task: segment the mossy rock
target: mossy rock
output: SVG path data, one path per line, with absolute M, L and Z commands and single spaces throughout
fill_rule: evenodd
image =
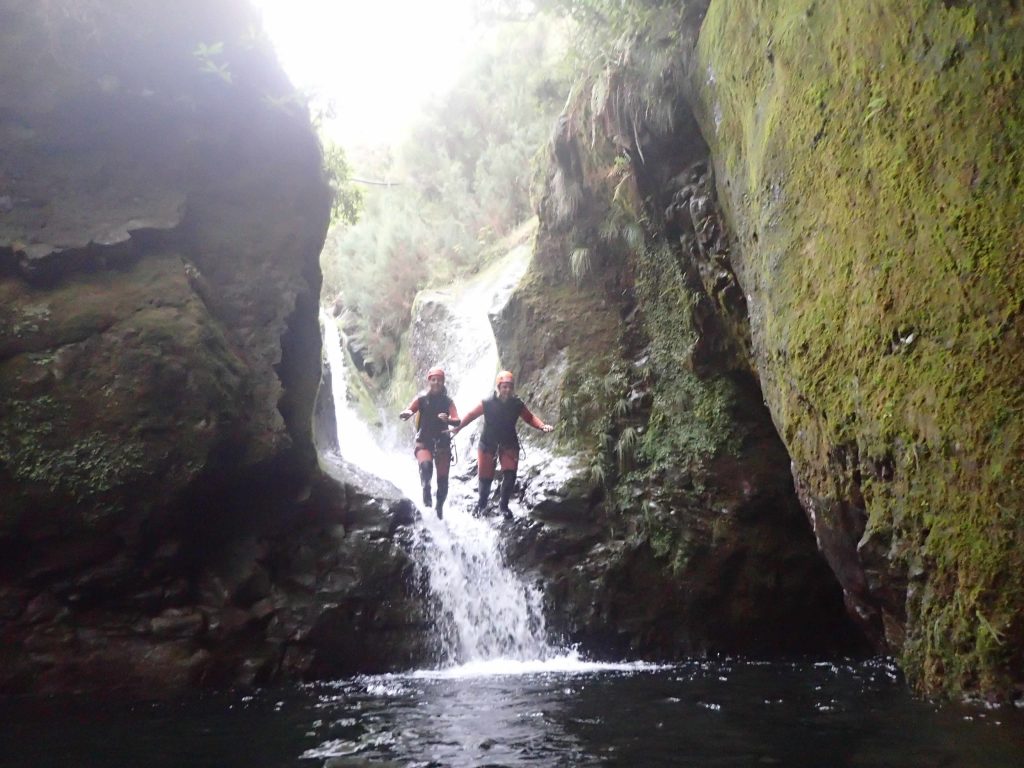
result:
M 557 405 L 560 449 L 574 457 L 576 488 L 552 506 L 536 499 L 543 492 L 530 488 L 527 496 L 537 503 L 536 526 L 515 528 L 507 554 L 520 567 L 536 568 L 543 576 L 552 626 L 592 652 L 616 658 L 627 652 L 669 659 L 706 651 L 761 653 L 832 651 L 856 646 L 856 632 L 845 617 L 840 590 L 819 553 L 791 485 L 788 460 L 746 368 L 726 344 L 708 343 L 712 325 L 700 321 L 711 302 L 693 261 L 692 232 L 679 226 L 670 238 L 663 228 L 665 188 L 707 162 L 707 147 L 685 105 L 657 105 L 678 117 L 663 126 L 638 114 L 635 129 L 619 130 L 634 95 L 645 90 L 644 72 L 624 66 L 603 72 L 599 85 L 579 87 L 559 123 L 552 149 L 552 166 L 540 205 L 541 222 L 533 265 L 496 323 L 502 358 L 523 374 L 542 402 Z
M 168 253 L 125 271 L 86 274 L 47 291 L 27 288 L 14 279 L 0 283 L 0 292 L 10 300 L 5 309 L 24 328 L 17 337 L 24 348 L 45 350 L 14 355 L 0 362 L 0 378 L 6 396 L 0 416 L 0 457 L 4 466 L 2 475 L 11 486 L 5 526 L 12 526 L 20 519 L 18 499 L 37 499 L 43 491 L 82 510 L 126 510 L 125 500 L 144 486 L 157 498 L 173 493 L 196 476 L 218 439 L 218 425 L 239 420 L 246 387 L 244 367 L 189 286 L 179 255 Z M 96 517 L 90 514 L 81 524 L 97 525 Z
M 926 693 L 976 692 L 1003 699 L 1024 688 L 1024 394 L 1019 374 L 1024 368 L 1024 218 L 1024 149 L 1024 12 L 1010 3 L 899 1 L 879 3 L 713 1 L 702 28 L 695 75 L 704 132 L 712 147 L 719 190 L 737 241 L 733 263 L 748 298 L 754 351 L 767 401 L 791 456 L 803 500 L 852 604 L 877 624 L 884 647 L 899 655 L 912 682 Z

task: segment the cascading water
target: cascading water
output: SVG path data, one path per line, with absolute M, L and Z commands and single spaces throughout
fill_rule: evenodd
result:
M 347 380 L 348 370 L 337 322 L 321 307 L 320 316 L 327 364 L 331 374 L 331 390 L 334 402 L 335 420 L 339 453 L 344 459 L 366 471 L 394 482 L 396 478 L 390 477 L 394 463 L 394 458 L 386 454 L 374 439 L 369 428 L 349 405 Z M 401 483 L 395 482 L 399 487 L 405 490 Z
M 457 503 L 451 503 L 443 520 L 438 520 L 431 509 L 423 509 L 422 522 L 418 529 L 417 557 L 429 576 L 429 583 L 443 610 L 438 622 L 446 664 L 511 666 L 556 660 L 572 663 L 577 657 L 550 646 L 546 640 L 540 593 L 503 566 L 499 550 L 498 529 L 489 520 L 475 518 Z M 410 441 L 408 452 L 384 451 L 373 438 L 370 431 L 349 406 L 347 398 L 345 356 L 335 321 L 321 312 L 327 358 L 330 367 L 341 457 L 392 482 L 413 500 L 421 496 Z M 460 408 L 469 408 L 490 386 L 498 357 L 485 312 L 494 295 L 476 292 L 451 306 L 455 316 L 452 330 L 459 341 L 457 348 L 441 349 L 436 359 L 447 368 L 449 381 L 462 383 L 449 392 Z M 464 487 L 469 481 L 452 472 L 452 499 L 474 495 Z M 456 452 L 463 457 L 469 455 L 471 435 L 468 431 L 456 437 Z

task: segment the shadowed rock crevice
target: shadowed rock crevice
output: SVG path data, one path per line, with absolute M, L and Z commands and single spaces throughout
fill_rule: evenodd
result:
M 313 412 L 320 380 L 309 377 L 306 372 L 321 368 L 321 333 L 318 320 L 319 296 L 311 291 L 297 295 L 294 309 L 286 321 L 286 329 L 281 338 L 281 360 L 274 368 L 282 385 L 282 395 L 277 405 L 296 447 L 305 447 L 308 458 L 313 452 Z
M 146 253 L 173 247 L 176 237 L 174 230 L 180 223 L 179 219 L 166 228 L 146 226 L 143 222 L 133 221 L 139 228 L 124 231 L 122 235 L 114 235 L 111 242 L 90 242 L 81 247 L 58 246 L 42 243 L 27 245 L 20 244 L 10 249 L 11 273 L 23 278 L 26 283 L 38 288 L 52 288 L 73 274 L 81 272 L 100 272 L 108 270 L 125 270 L 134 264 Z

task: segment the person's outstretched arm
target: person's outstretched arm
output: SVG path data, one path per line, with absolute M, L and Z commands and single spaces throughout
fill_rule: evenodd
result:
M 524 404 L 519 414 L 521 419 L 531 426 L 543 432 L 548 433 L 554 429 L 554 426 L 544 422 L 531 412 L 528 407 Z
M 403 420 L 407 420 L 419 410 L 419 398 L 417 395 L 413 400 L 408 407 L 399 414 L 399 418 Z
M 468 412 L 465 417 L 462 418 L 459 424 L 454 431 L 455 435 L 473 421 L 483 415 L 483 403 L 481 401 Z

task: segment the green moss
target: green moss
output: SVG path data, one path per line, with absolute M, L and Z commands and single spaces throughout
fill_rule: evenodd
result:
M 531 274 L 545 326 L 560 318 L 555 335 L 571 338 L 560 395 L 561 435 L 564 449 L 588 456 L 592 483 L 604 489 L 611 533 L 648 547 L 674 577 L 680 577 L 700 559 L 693 556 L 711 539 L 699 520 L 717 491 L 709 468 L 716 457 L 740 450 L 735 414 L 735 384 L 722 375 L 695 372 L 693 358 L 699 341 L 694 319 L 699 287 L 687 273 L 681 257 L 665 241 L 651 212 L 652 201 L 643 199 L 633 165 L 623 156 L 622 147 L 633 143 L 636 124 L 645 132 L 667 131 L 672 120 L 661 121 L 653 112 L 677 118 L 680 60 L 657 67 L 658 81 L 624 63 L 583 83 L 569 103 L 556 144 L 556 165 L 543 201 L 537 270 Z M 658 56 L 673 58 L 671 49 L 659 45 Z M 626 62 L 645 61 L 645 55 L 624 55 Z M 597 333 L 587 330 L 599 326 L 598 318 L 610 324 Z
M 408 332 L 400 338 L 398 351 L 396 355 L 397 360 L 387 393 L 387 403 L 396 411 L 404 408 L 418 392 L 415 383 L 415 373 L 413 369 L 412 356 L 408 348 Z
M 114 440 L 101 432 L 93 431 L 72 442 L 66 441 L 71 416 L 69 407 L 43 395 L 30 401 L 9 399 L 6 415 L 0 425 L 0 460 L 14 479 L 21 482 L 41 485 L 62 493 L 77 501 L 82 501 L 113 489 L 139 473 L 143 467 L 143 453 L 140 447 L 127 440 Z
M 1020 296 L 1024 295 L 1024 186 L 1020 175 L 1024 129 L 1024 15 L 1006 5 L 906 0 L 881 4 L 729 1 L 712 3 L 700 36 L 704 130 L 713 146 L 719 185 L 743 254 L 739 278 L 754 293 L 755 343 L 769 404 L 797 466 L 822 468 L 833 445 L 856 444 L 863 464 L 890 456 L 893 479 L 865 481 L 870 530 L 891 530 L 894 569 L 924 563 L 926 586 L 908 598 L 907 638 L 901 650 L 908 675 L 927 692 L 979 689 L 1004 696 L 1024 641 L 1024 536 L 1020 517 L 1024 474 L 1015 458 L 1024 454 Z
M 633 446 L 622 446 L 619 441 L 630 409 L 627 397 L 629 385 L 625 363 L 616 358 L 611 350 L 606 348 L 602 353 L 587 357 L 575 356 L 561 383 L 561 395 L 559 410 L 562 416 L 559 438 L 563 448 L 571 453 L 582 453 L 589 456 L 590 479 L 593 487 L 612 486 L 620 470 L 632 462 Z
M 718 376 L 701 378 L 694 372 L 691 359 L 698 335 L 692 324 L 693 307 L 699 298 L 690 287 L 672 251 L 666 246 L 640 251 L 635 275 L 637 295 L 642 305 L 646 332 L 650 339 L 650 374 L 654 384 L 653 405 L 642 445 L 642 454 L 654 472 L 671 467 L 685 467 L 700 477 L 702 468 L 708 459 L 721 452 L 735 453 L 740 448 L 732 411 L 735 400 L 733 385 Z

